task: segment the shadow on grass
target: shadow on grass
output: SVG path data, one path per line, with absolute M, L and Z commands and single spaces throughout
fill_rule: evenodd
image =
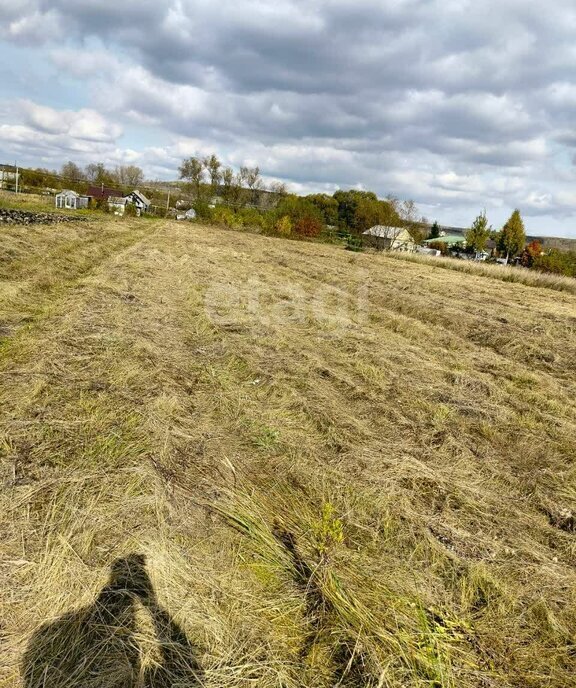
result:
M 45 624 L 32 636 L 22 661 L 22 674 L 25 688 L 142 688 L 195 687 L 201 685 L 201 672 L 197 659 L 197 650 L 190 642 L 181 628 L 159 604 L 145 566 L 145 556 L 133 554 L 112 564 L 109 581 L 92 604 L 63 616 L 54 622 Z M 140 603 L 149 615 L 156 635 L 158 649 L 151 667 L 142 668 L 136 612 Z

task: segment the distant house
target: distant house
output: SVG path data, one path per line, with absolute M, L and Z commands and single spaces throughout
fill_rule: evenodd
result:
M 400 227 L 396 227 L 380 225 L 376 225 L 363 232 L 363 243 L 378 249 L 382 250 L 403 251 L 412 252 L 416 249 L 416 244 L 407 229 Z
M 124 197 L 122 192 L 104 185 L 93 185 L 88 188 L 86 195 L 96 201 L 103 200 L 107 200 L 111 197 Z
M 434 244 L 444 244 L 449 247 L 458 248 L 465 248 L 466 242 L 464 235 L 454 234 L 446 234 L 435 238 L 426 239 L 423 243 L 425 245 Z
M 0 165 L 0 189 L 5 189 L 16 190 L 19 184 L 21 174 L 18 172 L 16 167 L 8 165 Z
M 111 211 L 118 215 L 123 215 L 127 204 L 131 204 L 135 206 L 138 215 L 149 210 L 151 203 L 144 194 L 137 189 L 126 195 L 120 191 L 103 185 L 98 186 L 90 186 L 86 194 L 95 201 L 107 201 Z
M 90 197 L 81 195 L 72 190 L 63 190 L 55 196 L 55 207 L 61 209 L 75 209 L 88 208 Z
M 151 204 L 150 200 L 146 199 L 148 198 L 138 190 L 135 190 L 129 194 L 125 197 L 128 203 L 132 204 L 136 207 L 138 216 L 142 213 L 148 212 Z
M 128 201 L 127 197 L 121 196 L 111 196 L 107 198 L 108 206 L 110 211 L 117 215 L 124 215 L 125 211 Z

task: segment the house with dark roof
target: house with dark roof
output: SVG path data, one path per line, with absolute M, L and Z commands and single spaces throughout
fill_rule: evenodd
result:
M 102 184 L 103 185 L 95 185 L 89 186 L 86 195 L 90 197 L 95 200 L 107 200 L 111 197 L 123 197 L 123 193 L 119 190 L 108 187 Z
M 87 195 L 95 201 L 107 201 L 111 211 L 118 215 L 124 214 L 126 206 L 130 204 L 135 206 L 137 215 L 139 215 L 149 210 L 151 203 L 147 197 L 139 190 L 135 190 L 127 194 L 107 186 L 103 185 L 98 186 L 94 185 L 88 188 Z

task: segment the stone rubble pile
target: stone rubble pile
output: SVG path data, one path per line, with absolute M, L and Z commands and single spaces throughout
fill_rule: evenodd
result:
M 0 223 L 17 224 L 53 224 L 63 222 L 83 221 L 89 219 L 84 216 L 78 216 L 62 215 L 55 213 L 37 212 L 15 209 L 4 209 L 0 208 Z

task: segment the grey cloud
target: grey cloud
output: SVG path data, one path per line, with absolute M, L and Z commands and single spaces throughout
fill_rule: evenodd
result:
M 571 185 L 571 159 L 576 142 L 572 129 L 576 98 L 573 68 L 573 29 L 576 23 L 576 7 L 571 0 L 559 0 L 544 11 L 537 0 L 335 0 L 282 0 L 266 4 L 249 0 L 124 0 L 5 0 L 0 7 L 0 36 L 21 45 L 34 40 L 58 47 L 53 60 L 62 70 L 91 85 L 91 106 L 113 121 L 146 123 L 174 136 L 203 142 L 233 159 L 259 159 L 268 173 L 310 188 L 361 184 L 379 191 L 413 196 L 429 207 L 455 208 L 476 202 L 525 204 L 527 212 L 536 215 L 568 212 L 571 197 L 559 193 Z M 51 114 L 37 109 L 24 123 L 48 136 L 61 135 Z M 155 169 L 170 169 L 174 148 L 170 154 L 146 152 Z M 102 48 L 104 59 L 95 59 L 85 48 L 95 40 Z M 105 136 L 105 130 L 94 120 L 91 126 Z

